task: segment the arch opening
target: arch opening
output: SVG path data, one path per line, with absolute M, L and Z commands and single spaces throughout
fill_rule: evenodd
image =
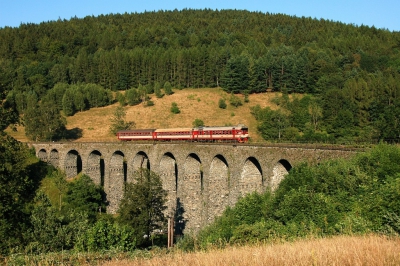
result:
M 275 191 L 279 186 L 280 182 L 284 179 L 287 174 L 288 174 L 292 167 L 290 163 L 286 160 L 284 159 L 282 159 L 278 161 L 273 168 L 272 172 L 272 176 L 270 180 L 270 184 L 269 185 L 271 189 L 271 191 Z
M 127 178 L 129 183 L 134 182 L 133 177 L 134 179 L 134 172 L 142 168 L 150 170 L 150 162 L 148 157 L 146 153 L 142 151 L 139 151 L 134 157 L 132 161 L 129 165 L 130 170 Z
M 66 155 L 64 166 L 67 178 L 71 178 L 77 175 L 82 172 L 82 160 L 80 155 L 78 151 L 74 150 L 70 150 Z
M 59 165 L 59 154 L 58 150 L 54 149 L 52 149 L 50 153 L 50 157 L 49 160 L 50 164 L 51 164 L 55 167 L 57 168 Z
M 257 159 L 253 157 L 248 157 L 250 158 L 247 158 L 242 169 L 242 171 L 239 180 L 239 188 L 241 195 L 243 195 L 256 191 L 261 192 L 263 183 L 263 179 L 262 170 L 261 166 Z
M 40 149 L 37 154 L 37 156 L 40 160 L 44 162 L 48 162 L 48 158 L 47 151 L 44 149 Z
M 102 158 L 102 154 L 97 150 L 93 150 L 89 155 L 87 161 L 85 173 L 89 176 L 91 177 L 91 178 L 94 182 L 95 183 L 99 185 L 104 186 L 104 159 Z

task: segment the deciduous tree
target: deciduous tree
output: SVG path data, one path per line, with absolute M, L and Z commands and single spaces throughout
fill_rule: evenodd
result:
M 123 130 L 131 129 L 135 127 L 135 122 L 131 121 L 129 122 L 125 121 L 126 113 L 123 107 L 122 106 L 118 106 L 115 111 L 112 118 L 111 119 L 112 125 L 111 123 L 110 129 L 109 129 L 111 133 L 115 135 L 118 131 Z
M 87 175 L 81 175 L 78 179 L 73 181 L 68 184 L 65 201 L 67 208 L 79 212 L 84 212 L 87 214 L 90 221 L 94 222 L 96 218 L 96 214 L 100 212 L 105 212 L 105 206 L 102 197 L 103 192 L 100 186 L 96 185 Z
M 145 168 L 141 168 L 133 174 L 133 182 L 126 185 L 123 200 L 122 198 L 118 212 L 120 222 L 132 226 L 135 230 L 138 244 L 145 244 L 155 231 L 163 228 L 165 224 L 165 220 L 164 213 L 167 193 L 163 188 L 161 178 L 155 173 Z

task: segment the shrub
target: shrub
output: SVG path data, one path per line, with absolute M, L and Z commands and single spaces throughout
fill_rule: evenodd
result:
M 224 109 L 226 109 L 227 105 L 224 99 L 220 98 L 222 99 L 219 99 L 219 104 L 218 102 L 219 108 Z
M 108 221 L 99 220 L 92 226 L 81 235 L 78 240 L 74 248 L 79 251 L 102 251 L 106 250 L 115 249 L 119 251 L 132 251 L 136 246 L 136 241 L 134 231 L 131 227 L 124 225 L 120 225 L 114 222 Z
M 233 234 L 231 238 L 231 243 L 253 243 L 257 242 L 261 240 L 273 240 L 281 238 L 286 235 L 287 235 L 285 226 L 281 223 L 277 221 L 270 219 L 271 220 L 257 222 L 253 224 L 244 224 L 237 227 L 233 230 Z
M 180 110 L 176 102 L 173 102 L 170 109 L 172 113 L 176 114 L 180 113 Z
M 229 100 L 231 105 L 235 107 L 241 106 L 242 104 L 242 103 L 241 99 L 237 96 L 233 94 L 231 94 L 231 96 Z
M 246 90 L 244 92 L 244 101 L 245 103 L 249 103 L 250 99 L 249 101 L 249 92 L 250 91 Z
M 154 106 L 154 102 L 150 100 L 147 100 L 145 106 L 149 107 L 150 106 Z
M 197 127 L 204 126 L 204 124 L 203 120 L 196 118 L 192 123 L 193 127 Z

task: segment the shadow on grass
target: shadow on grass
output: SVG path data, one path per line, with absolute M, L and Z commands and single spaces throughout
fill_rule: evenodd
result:
M 72 128 L 74 129 L 69 129 L 65 131 L 65 138 L 71 140 L 75 140 L 81 138 L 83 135 L 83 130 L 80 128 Z

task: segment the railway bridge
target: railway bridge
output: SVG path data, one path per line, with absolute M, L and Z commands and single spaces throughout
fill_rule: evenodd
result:
M 90 176 L 94 182 L 104 187 L 108 204 L 107 212 L 116 214 L 124 189 L 124 184 L 132 181 L 133 172 L 141 167 L 150 169 L 159 175 L 168 194 L 166 216 L 174 217 L 180 213 L 185 231 L 196 231 L 201 227 L 213 221 L 215 217 L 221 215 L 226 206 L 233 206 L 240 196 L 256 191 L 261 192 L 267 189 L 274 190 L 292 167 L 304 162 L 316 164 L 324 160 L 338 158 L 348 158 L 356 153 L 352 150 L 337 149 L 309 146 L 268 146 L 237 144 L 162 143 L 108 142 L 109 143 L 54 142 L 50 143 L 30 143 L 35 148 L 37 157 L 56 167 L 65 171 L 67 178 L 71 178 L 80 173 Z

